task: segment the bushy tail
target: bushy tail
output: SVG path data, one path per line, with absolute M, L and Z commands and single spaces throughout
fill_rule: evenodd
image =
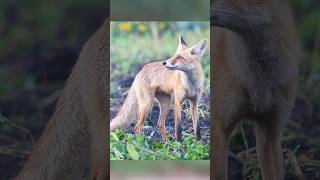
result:
M 110 131 L 113 131 L 119 128 L 125 129 L 129 127 L 130 123 L 136 118 L 137 114 L 138 104 L 136 95 L 133 88 L 131 88 L 124 102 L 117 115 L 110 123 Z

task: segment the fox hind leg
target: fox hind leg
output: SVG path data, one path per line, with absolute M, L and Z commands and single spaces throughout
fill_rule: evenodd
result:
M 267 180 L 284 180 L 283 173 L 283 156 L 281 146 L 281 133 L 282 125 L 280 120 L 284 120 L 274 117 L 269 118 L 260 120 L 256 122 L 255 132 L 256 136 L 257 146 L 258 161 L 261 169 L 262 179 Z
M 213 163 L 212 167 L 213 171 L 213 175 L 214 179 L 221 180 L 227 180 L 228 165 L 228 161 L 229 143 L 232 133 L 236 128 L 240 121 L 241 120 L 235 119 L 233 120 L 228 123 L 223 123 L 224 121 L 227 122 L 227 120 L 223 119 L 215 119 L 215 123 L 213 125 L 213 132 L 214 132 L 212 144 L 213 148 L 212 156 L 213 158 L 213 162 L 217 163 Z
M 145 93 L 142 97 L 138 98 L 138 119 L 136 124 L 134 130 L 136 134 L 140 134 L 141 133 L 141 129 L 147 116 L 151 109 L 153 101 L 154 95 L 146 94 Z
M 170 110 L 171 98 L 171 96 L 166 94 L 156 94 L 156 98 L 158 99 L 160 106 L 160 114 L 157 125 L 163 138 L 163 139 L 167 139 L 169 135 L 165 127 L 165 122 L 167 117 Z

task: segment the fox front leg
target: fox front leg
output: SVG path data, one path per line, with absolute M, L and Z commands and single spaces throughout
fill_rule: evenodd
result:
M 181 133 L 182 135 L 181 120 L 181 104 L 179 100 L 175 99 L 174 104 L 174 112 L 175 128 L 175 133 L 177 141 L 181 142 L 182 140 Z
M 199 114 L 198 105 L 199 99 L 197 98 L 193 98 L 195 99 L 191 99 L 191 105 L 192 115 L 193 127 L 195 135 L 197 140 L 201 140 L 200 128 L 199 121 Z

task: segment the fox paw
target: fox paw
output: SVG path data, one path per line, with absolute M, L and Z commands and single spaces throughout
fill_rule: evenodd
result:
M 134 130 L 135 134 L 140 134 L 141 132 L 141 127 L 137 126 L 135 126 Z
M 168 133 L 169 132 L 165 130 L 160 132 L 161 135 L 164 140 L 168 140 L 170 136 L 170 134 Z

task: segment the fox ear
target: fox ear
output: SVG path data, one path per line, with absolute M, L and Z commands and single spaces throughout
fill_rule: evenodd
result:
M 199 44 L 194 45 L 191 49 L 191 54 L 194 55 L 203 56 L 204 53 L 207 47 L 208 40 L 207 42 L 207 40 L 203 40 L 198 43 Z
M 179 44 L 177 50 L 177 51 L 181 51 L 187 49 L 187 44 L 185 40 L 184 40 L 182 36 L 180 36 L 179 40 Z

